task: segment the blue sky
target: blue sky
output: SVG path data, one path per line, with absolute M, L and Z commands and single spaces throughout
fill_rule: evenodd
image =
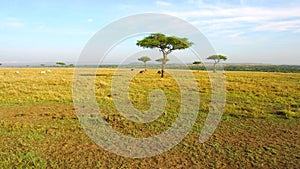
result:
M 81 0 L 67 1 L 42 1 L 0 0 L 0 62 L 4 64 L 19 63 L 41 63 L 61 61 L 69 63 L 76 63 L 81 51 L 90 38 L 99 30 L 110 23 L 123 17 L 141 13 L 150 12 L 166 14 L 178 17 L 192 24 L 200 30 L 208 39 L 215 49 L 217 53 L 228 55 L 230 63 L 261 63 L 284 64 L 300 64 L 300 0 L 187 0 L 183 1 L 175 0 L 139 1 L 135 0 L 131 1 L 85 1 Z M 186 58 L 187 62 L 192 62 L 194 58 Z M 135 42 L 129 43 L 125 44 L 135 46 Z

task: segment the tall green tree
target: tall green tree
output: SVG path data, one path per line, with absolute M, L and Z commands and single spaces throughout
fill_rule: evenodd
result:
M 215 73 L 216 71 L 216 65 L 222 60 L 226 61 L 227 59 L 227 57 L 223 55 L 212 55 L 207 58 L 209 60 L 214 60 L 214 65 L 213 63 L 214 71 Z
M 198 73 L 200 70 L 200 65 L 203 63 L 200 61 L 194 61 L 193 63 L 194 65 L 198 65 Z
M 141 58 L 138 58 L 138 60 L 143 62 L 144 64 L 145 72 L 147 68 L 146 62 L 150 61 L 152 59 L 146 56 L 142 56 Z
M 151 48 L 149 49 L 158 48 L 163 55 L 163 58 L 161 72 L 161 76 L 163 79 L 164 75 L 164 72 L 168 56 L 172 51 L 177 50 L 182 50 L 191 47 L 193 43 L 188 41 L 188 39 L 186 38 L 181 38 L 174 36 L 167 36 L 163 34 L 159 33 L 154 33 L 145 38 L 141 40 L 139 40 L 137 41 L 136 45 L 145 48 Z

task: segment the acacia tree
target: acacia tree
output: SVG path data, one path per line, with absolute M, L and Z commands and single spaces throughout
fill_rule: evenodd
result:
M 193 64 L 198 65 L 198 73 L 200 70 L 200 65 L 203 63 L 200 61 L 194 61 Z
M 167 36 L 163 34 L 159 33 L 154 33 L 149 36 L 144 38 L 145 39 L 139 40 L 137 41 L 136 45 L 145 48 L 151 48 L 149 49 L 157 48 L 162 52 L 163 56 L 161 72 L 161 76 L 163 79 L 164 75 L 164 72 L 166 63 L 168 58 L 167 57 L 172 51 L 177 50 L 182 50 L 190 47 L 193 43 L 188 41 L 188 39 L 186 38 L 181 38 L 174 36 Z
M 61 66 L 65 66 L 67 65 L 63 62 L 56 62 L 56 64 Z
M 160 59 L 158 59 L 154 60 L 161 63 L 162 61 L 163 63 L 163 58 L 158 58 Z M 170 60 L 167 58 L 166 61 L 167 62 Z
M 146 62 L 147 62 L 151 60 L 150 58 L 146 56 L 142 56 L 141 58 L 138 58 L 138 60 L 143 62 L 144 64 L 145 70 L 145 72 L 147 67 Z
M 227 57 L 222 55 L 212 55 L 207 58 L 209 60 L 214 60 L 214 66 L 213 64 L 214 70 L 215 73 L 216 71 L 216 65 L 222 60 L 226 61 L 227 59 Z

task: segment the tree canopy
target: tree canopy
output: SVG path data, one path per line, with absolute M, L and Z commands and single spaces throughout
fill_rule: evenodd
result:
M 193 64 L 201 64 L 203 62 L 199 61 L 194 61 Z
M 207 58 L 209 60 L 213 60 L 218 63 L 219 62 L 221 61 L 219 60 L 223 60 L 226 61 L 227 59 L 227 57 L 222 55 L 212 55 Z
M 57 65 L 63 66 L 67 65 L 63 62 L 56 62 Z
M 163 62 L 163 58 L 159 58 L 159 59 L 154 60 L 158 62 Z M 166 62 L 170 60 L 168 59 L 167 57 Z
M 187 40 L 189 39 L 185 38 L 181 38 L 174 36 L 167 36 L 161 33 L 153 33 L 141 40 L 138 40 L 136 44 L 136 45 L 144 48 L 148 48 L 152 49 L 154 48 L 158 48 L 163 55 L 162 62 L 162 70 L 161 77 L 164 77 L 164 71 L 167 60 L 167 57 L 172 51 L 177 50 L 182 50 L 191 47 L 193 43 Z
M 146 56 L 142 56 L 141 58 L 138 58 L 138 60 L 144 62 L 144 63 L 151 60 L 152 59 Z
M 155 48 L 159 48 L 161 52 L 168 54 L 172 52 L 174 50 L 180 50 L 188 48 L 194 43 L 190 42 L 189 42 L 187 38 L 181 38 L 174 36 L 167 36 L 163 34 L 159 33 L 154 33 L 156 34 L 151 34 L 151 35 L 141 40 L 138 40 L 137 45 L 141 47 L 147 48 L 151 48 L 151 49 Z

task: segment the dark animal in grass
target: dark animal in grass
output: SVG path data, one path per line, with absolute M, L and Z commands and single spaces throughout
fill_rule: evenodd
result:
M 161 72 L 162 71 L 158 70 L 157 74 L 161 74 Z
M 144 72 L 146 71 L 142 70 L 138 73 L 146 73 Z

